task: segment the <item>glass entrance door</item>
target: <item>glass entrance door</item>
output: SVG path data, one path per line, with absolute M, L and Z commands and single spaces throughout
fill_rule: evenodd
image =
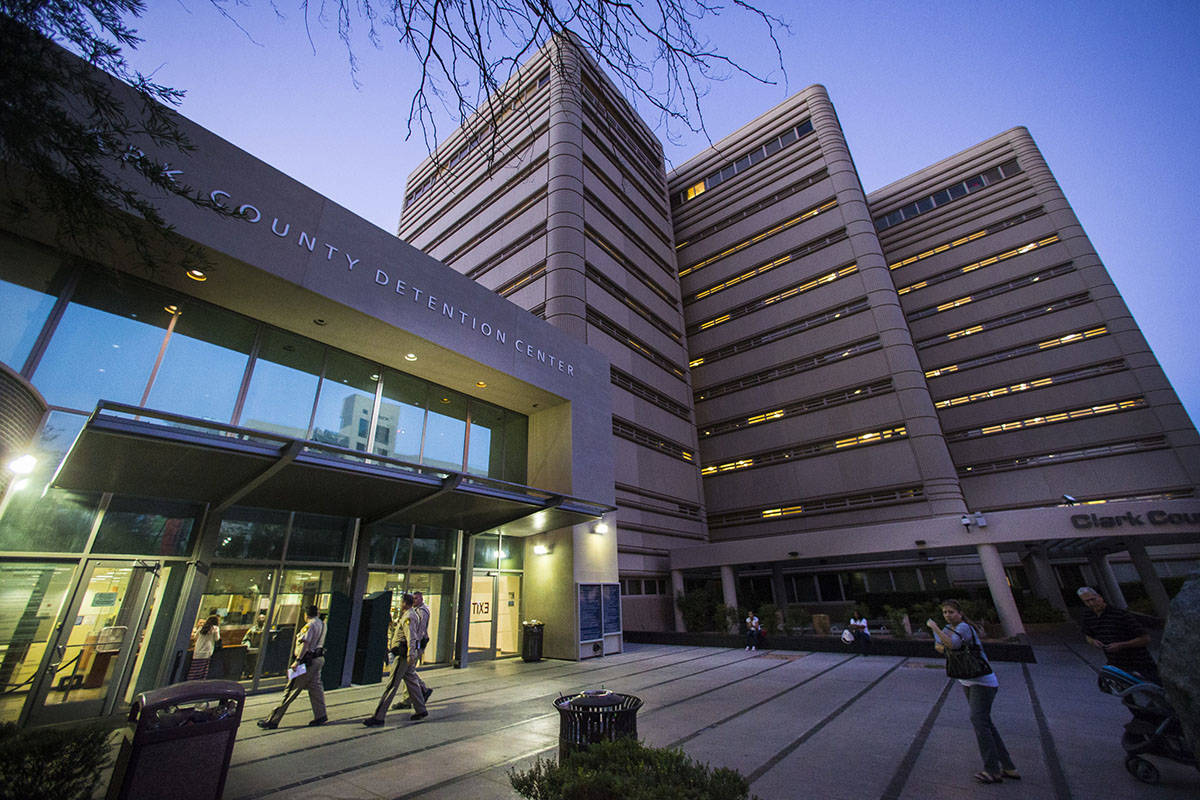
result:
M 517 574 L 499 574 L 477 573 L 473 576 L 469 612 L 470 616 L 468 642 L 469 659 L 476 660 L 516 655 L 519 651 L 520 601 L 521 576 Z
M 50 641 L 50 647 L 26 717 L 29 724 L 45 724 L 101 716 L 112 712 L 129 677 L 129 668 L 140 646 L 143 624 L 150 610 L 149 605 L 156 579 L 157 563 L 97 560 L 85 562 L 80 579 Z

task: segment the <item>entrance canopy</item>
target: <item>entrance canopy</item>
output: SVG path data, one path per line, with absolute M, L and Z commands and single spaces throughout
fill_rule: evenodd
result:
M 216 514 L 237 505 L 360 518 L 367 524 L 388 520 L 475 532 L 497 530 L 505 535 L 521 537 L 595 520 L 613 507 L 498 480 L 428 467 L 324 444 L 103 401 L 96 408 L 63 461 L 50 485 L 74 491 L 106 492 L 208 503 Z

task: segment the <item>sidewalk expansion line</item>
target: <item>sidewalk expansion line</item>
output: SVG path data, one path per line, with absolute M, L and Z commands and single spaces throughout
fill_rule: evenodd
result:
M 486 675 L 480 674 L 478 679 L 440 685 L 434 688 L 468 688 L 481 682 L 510 678 L 522 678 L 527 677 L 522 673 L 517 673 L 510 676 L 499 676 L 492 673 Z M 560 669 L 565 675 L 570 666 L 579 662 L 560 661 L 553 663 L 548 660 L 544 668 L 538 670 L 540 680 L 554 680 L 553 676 L 546 676 L 541 674 Z M 659 654 L 605 664 L 603 668 L 614 668 L 665 657 Z M 249 741 L 265 736 L 278 735 L 283 732 L 306 730 L 305 726 L 290 726 L 274 733 L 268 732 L 245 737 L 238 741 Z M 270 709 L 277 705 L 279 694 L 277 690 L 248 696 L 260 700 L 271 697 L 272 702 L 263 704 L 264 708 Z M 439 702 L 446 700 L 458 700 L 490 693 L 492 688 L 440 698 Z M 327 708 L 336 709 L 363 702 L 363 698 L 342 700 L 338 695 L 339 702 L 327 704 Z M 377 684 L 359 685 L 338 688 L 329 692 L 341 692 L 347 689 L 363 690 L 386 685 L 386 679 Z M 683 652 L 693 652 L 697 650 L 705 650 L 710 655 L 713 648 L 692 647 Z M 367 696 L 377 703 L 379 690 L 376 688 Z M 438 669 L 431 671 L 436 675 L 443 668 L 439 665 Z M 421 672 L 423 676 L 429 673 Z
M 746 776 L 747 783 L 751 785 L 777 765 L 814 735 L 849 708 L 907 661 L 907 657 L 898 662 L 811 728 L 790 744 L 785 747 L 752 772 Z
M 1032 707 L 1039 732 L 1044 758 L 1054 791 L 1056 800 L 1074 800 L 1055 745 L 1054 740 L 1034 686 L 1031 673 L 1027 664 L 1023 663 L 1022 667 Z
M 697 730 L 692 733 L 669 744 L 668 748 L 676 748 L 708 731 L 716 728 L 763 705 L 770 703 L 839 667 L 856 657 L 852 655 L 812 675 L 796 684 L 773 695 L 757 703 L 747 706 L 724 718 Z M 793 662 L 782 662 L 785 664 Z
M 384 758 L 361 763 L 256 793 L 242 796 L 236 800 L 253 800 L 281 790 L 306 785 L 310 783 L 376 765 L 396 758 L 398 754 L 391 754 Z M 388 733 L 392 728 L 373 730 L 332 742 L 323 742 L 237 763 L 231 768 L 239 768 L 278 758 L 294 755 L 307 751 L 327 748 L 371 736 Z M 456 738 L 431 744 L 417 750 L 410 751 L 404 755 L 422 752 L 491 734 L 504 729 L 516 727 L 553 716 L 555 711 L 529 717 L 480 733 L 466 734 Z M 688 663 L 713 654 L 707 653 L 701 655 L 633 673 L 629 677 Z M 748 656 L 693 673 L 689 673 L 687 677 L 714 669 L 722 668 L 751 660 Z M 472 712 L 465 711 L 436 718 L 440 720 L 449 719 Z M 534 700 L 512 702 L 504 705 L 527 705 Z M 739 678 L 717 688 L 724 688 L 746 678 Z M 544 695 L 541 699 L 552 698 L 552 695 Z M 757 674 L 776 668 L 772 667 Z
M 881 796 L 880 800 L 898 800 L 905 785 L 912 772 L 933 728 L 934 724 L 944 705 L 950 691 L 958 682 L 953 680 L 947 680 L 937 700 L 931 708 L 888 785 Z

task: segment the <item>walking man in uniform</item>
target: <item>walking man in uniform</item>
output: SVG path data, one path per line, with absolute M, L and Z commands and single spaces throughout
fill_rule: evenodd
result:
M 273 710 L 268 718 L 257 722 L 258 727 L 265 729 L 276 729 L 288 707 L 304 689 L 308 691 L 313 714 L 308 726 L 318 726 L 327 723 L 326 709 L 321 678 L 321 672 L 324 662 L 324 650 L 326 627 L 321 619 L 316 605 L 309 605 L 306 610 L 307 621 L 298 635 L 295 647 L 295 659 L 288 671 L 293 671 L 303 666 L 306 671 L 290 680 L 285 690 L 282 702 Z
M 413 639 L 414 616 L 413 609 L 414 600 L 413 595 L 406 593 L 402 596 L 401 618 L 389 642 L 389 652 L 396 657 L 388 683 L 373 715 L 363 720 L 363 724 L 369 727 L 381 726 L 385 723 L 386 713 L 402 680 L 409 694 L 414 712 L 409 719 L 418 721 L 428 716 L 424 700 L 427 695 L 420 682 L 415 669 L 420 650 L 419 639 Z
M 423 603 L 423 594 L 419 591 L 412 592 L 413 602 L 411 628 L 411 636 L 418 646 L 417 660 L 414 669 L 420 665 L 426 647 L 429 641 L 428 628 L 430 617 L 430 609 Z M 412 708 L 412 703 L 406 684 L 400 688 L 401 694 L 401 700 L 392 707 L 397 710 Z M 422 678 L 418 674 L 417 679 L 426 702 L 434 691 L 426 685 Z

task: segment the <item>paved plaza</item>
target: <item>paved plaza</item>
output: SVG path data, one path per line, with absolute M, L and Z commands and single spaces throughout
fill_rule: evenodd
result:
M 253 721 L 266 716 L 278 694 L 249 698 L 225 793 L 227 800 L 334 798 L 420 798 L 424 800 L 488 800 L 514 797 L 505 772 L 557 754 L 558 715 L 551 702 L 560 694 L 603 687 L 641 697 L 645 703 L 638 716 L 639 736 L 650 745 L 679 747 L 699 761 L 735 768 L 752 781 L 751 792 L 764 800 L 821 799 L 935 800 L 939 798 L 1116 799 L 1195 800 L 1200 794 L 1200 771 L 1157 758 L 1163 781 L 1156 787 L 1138 783 L 1124 770 L 1120 735 L 1128 713 L 1117 699 L 1096 690 L 1096 654 L 1079 643 L 1056 639 L 1034 644 L 1038 664 L 994 663 L 1002 687 L 992 715 L 1024 777 L 992 786 L 976 785 L 970 776 L 981 767 L 962 692 L 945 678 L 941 661 L 936 659 L 628 644 L 625 653 L 581 662 L 512 660 L 475 664 L 464 670 L 433 669 L 423 672 L 433 692 L 428 719 L 412 724 L 407 712 L 393 711 L 382 729 L 359 724 L 373 710 L 382 686 L 354 687 L 327 693 L 329 724 L 311 729 L 307 697 L 298 699 L 277 731 L 261 731 Z

